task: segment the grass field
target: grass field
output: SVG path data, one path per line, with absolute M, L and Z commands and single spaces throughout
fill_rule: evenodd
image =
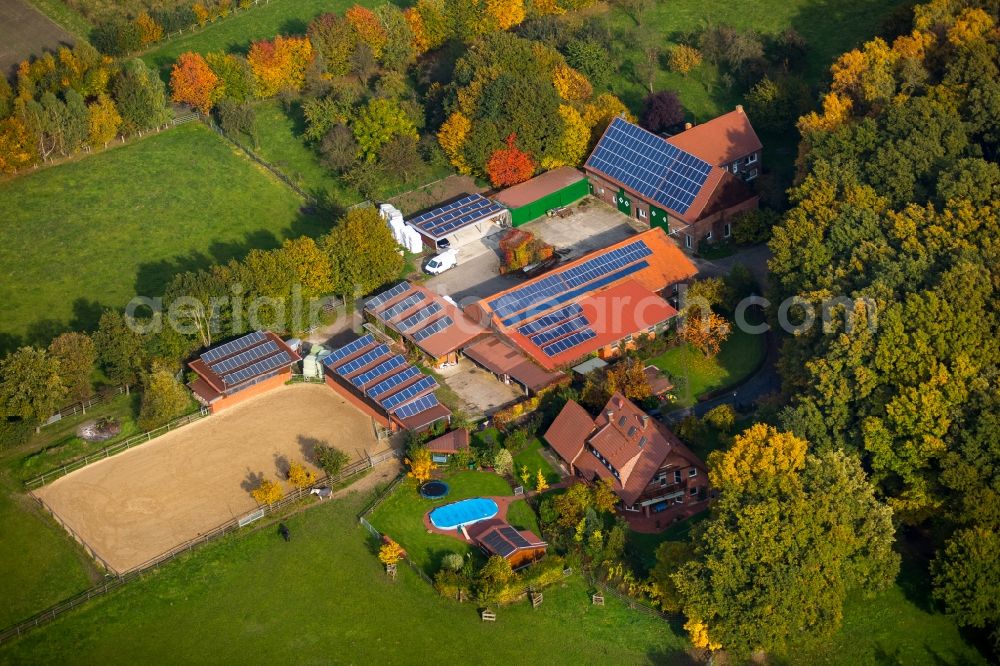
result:
M 400 567 L 396 581 L 388 579 L 373 553 L 373 546 L 354 518 L 363 503 L 357 494 L 312 508 L 285 521 L 293 536 L 287 545 L 277 535 L 273 525 L 212 544 L 115 593 L 61 619 L 0 650 L 0 662 L 24 664 L 63 663 L 162 663 L 168 654 L 170 662 L 257 663 L 542 663 L 561 664 L 604 663 L 639 664 L 677 661 L 686 642 L 665 623 L 630 610 L 611 597 L 603 608 L 591 606 L 586 585 L 577 575 L 546 590 L 543 607 L 533 610 L 527 602 L 499 609 L 497 623 L 481 623 L 474 604 L 458 604 L 440 597 L 407 567 Z
M 718 355 L 712 358 L 705 357 L 703 353 L 689 345 L 685 344 L 672 348 L 665 353 L 648 361 L 668 374 L 676 384 L 677 407 L 690 406 L 704 393 L 734 385 L 749 376 L 759 365 L 766 351 L 766 344 L 764 335 L 752 335 L 735 328 L 731 337 L 724 342 Z
M 520 479 L 521 467 L 526 465 L 531 476 L 528 484 L 528 488 L 534 488 L 536 472 L 540 469 L 550 485 L 559 481 L 561 477 L 541 454 L 542 444 L 541 440 L 535 439 L 522 451 L 514 457 L 514 476 Z
M 43 170 L 0 183 L 0 267 L 0 352 L 24 342 L 44 343 L 66 328 L 92 328 L 104 307 L 123 307 L 134 294 L 157 296 L 175 273 L 243 256 L 249 249 L 276 247 L 283 238 L 319 233 L 327 227 L 321 220 L 301 214 L 301 200 L 288 188 L 199 123 L 191 123 L 75 162 Z
M 434 501 L 421 497 L 417 491 L 416 481 L 406 480 L 368 517 L 369 522 L 381 532 L 396 540 L 406 549 L 410 559 L 431 575 L 439 571 L 441 558 L 448 552 L 468 553 L 474 550 L 467 544 L 452 537 L 427 532 L 422 521 L 424 514 L 434 507 L 471 497 L 488 496 L 507 496 L 512 494 L 511 488 L 503 478 L 493 473 L 469 471 L 449 475 L 444 478 L 451 488 L 448 497 Z

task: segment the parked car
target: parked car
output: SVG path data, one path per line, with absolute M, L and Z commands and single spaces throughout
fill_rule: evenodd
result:
M 425 270 L 428 274 L 437 275 L 458 265 L 457 254 L 454 250 L 447 250 L 436 255 L 428 261 L 425 266 Z

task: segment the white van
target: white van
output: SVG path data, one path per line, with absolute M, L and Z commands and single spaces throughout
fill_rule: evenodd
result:
M 436 275 L 442 273 L 447 270 L 457 266 L 457 254 L 455 250 L 447 250 L 436 255 L 426 264 L 425 271 L 432 275 Z

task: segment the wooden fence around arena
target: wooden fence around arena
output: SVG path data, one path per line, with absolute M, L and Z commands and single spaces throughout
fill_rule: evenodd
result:
M 245 515 L 228 521 L 153 558 L 124 572 L 112 572 L 106 563 L 77 535 L 70 529 L 48 507 L 32 494 L 33 498 L 44 508 L 103 566 L 110 572 L 104 583 L 90 588 L 0 632 L 0 644 L 18 637 L 53 620 L 64 613 L 140 577 L 145 573 L 201 546 L 249 525 L 264 517 L 281 511 L 309 497 L 314 489 L 336 485 L 391 460 L 398 460 L 401 455 L 399 451 L 390 449 L 349 464 L 335 476 L 326 475 L 311 486 L 294 490 L 280 500 L 270 505 L 263 505 Z
M 34 490 L 48 483 L 97 461 L 102 460 L 149 441 L 179 427 L 195 422 L 207 416 L 211 413 L 207 408 L 203 408 L 197 412 L 181 417 L 153 430 L 138 434 L 104 448 L 96 452 L 71 461 L 55 469 L 25 481 L 23 486 L 28 490 Z
M 125 385 L 121 385 L 110 389 L 104 390 L 93 396 L 84 400 L 78 401 L 61 408 L 50 416 L 45 422 L 40 425 L 40 429 L 60 421 L 65 418 L 81 413 L 85 414 L 86 410 L 94 406 L 108 401 L 117 396 L 128 392 L 129 386 Z

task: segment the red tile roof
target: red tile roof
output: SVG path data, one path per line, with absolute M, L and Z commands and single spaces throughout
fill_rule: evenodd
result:
M 493 199 L 511 208 L 518 208 L 529 204 L 585 178 L 584 174 L 575 168 L 566 166 L 543 173 L 529 180 L 506 189 L 495 195 Z
M 464 429 L 459 429 L 447 433 L 426 443 L 426 447 L 433 453 L 448 454 L 452 454 L 462 450 L 468 449 L 470 445 L 470 435 L 468 430 Z
M 463 354 L 497 375 L 507 375 L 532 391 L 536 392 L 565 378 L 563 373 L 544 370 L 530 360 L 525 354 L 500 340 L 495 334 L 475 342 L 463 350 Z
M 583 450 L 586 441 L 595 428 L 594 421 L 582 406 L 571 400 L 564 407 L 543 436 L 545 440 L 563 459 L 572 465 Z
M 740 106 L 735 110 L 693 127 L 666 139 L 667 142 L 715 166 L 725 166 L 739 159 L 762 149 L 762 145 L 747 116 Z

